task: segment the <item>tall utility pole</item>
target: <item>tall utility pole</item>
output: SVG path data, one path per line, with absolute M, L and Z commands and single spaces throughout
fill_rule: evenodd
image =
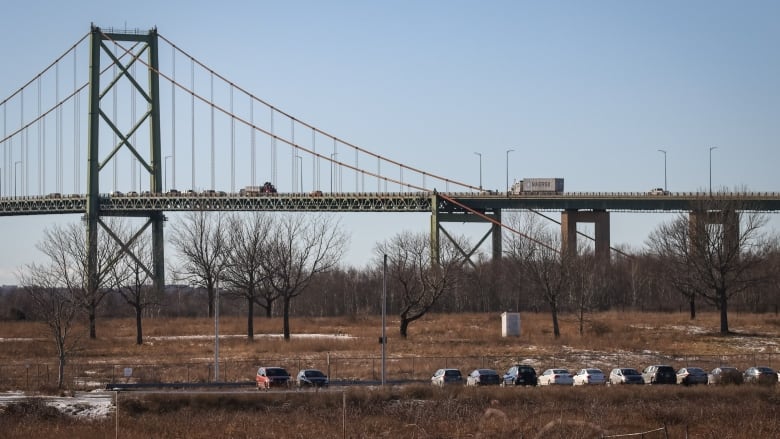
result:
M 659 152 L 663 153 L 664 157 L 664 193 L 668 192 L 667 185 L 667 151 L 662 149 L 658 149 Z
M 474 152 L 475 155 L 479 156 L 479 190 L 482 191 L 482 154 L 479 152 Z
M 510 149 L 506 150 L 506 193 L 509 194 L 509 155 L 510 153 L 516 151 L 513 149 Z
M 712 189 L 712 151 L 718 147 L 714 146 L 709 148 L 709 192 L 711 195 Z

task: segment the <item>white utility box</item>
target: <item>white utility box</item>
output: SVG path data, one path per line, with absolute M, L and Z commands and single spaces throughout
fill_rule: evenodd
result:
M 505 312 L 501 314 L 502 324 L 502 337 L 513 336 L 520 336 L 521 325 L 519 313 Z

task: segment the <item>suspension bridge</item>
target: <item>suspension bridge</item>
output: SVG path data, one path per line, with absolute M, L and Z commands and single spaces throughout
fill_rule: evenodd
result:
M 370 151 L 301 120 L 244 89 L 152 29 L 147 31 L 104 29 L 96 26 L 25 84 L 0 102 L 2 114 L 0 185 L 0 215 L 82 214 L 86 224 L 91 288 L 97 280 L 97 229 L 111 229 L 101 218 L 108 215 L 146 218 L 142 231 L 151 226 L 154 263 L 147 270 L 159 288 L 164 283 L 163 226 L 165 211 L 242 211 L 431 212 L 431 235 L 437 248 L 442 222 L 488 222 L 492 227 L 480 243 L 492 234 L 493 257 L 501 255 L 501 210 L 510 209 L 561 211 L 564 237 L 576 232 L 576 222 L 596 222 L 596 252 L 609 251 L 609 211 L 687 211 L 710 194 L 562 193 L 518 195 L 483 191 L 481 187 L 434 174 Z M 737 194 L 721 195 L 750 203 L 755 210 L 780 211 L 780 194 Z M 258 190 L 270 184 L 274 192 Z

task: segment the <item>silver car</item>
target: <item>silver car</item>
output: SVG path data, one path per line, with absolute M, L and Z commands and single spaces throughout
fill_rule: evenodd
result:
M 549 385 L 573 385 L 573 380 L 572 376 L 567 369 L 548 369 L 543 372 L 538 378 L 538 386 Z
M 459 369 L 449 368 L 443 368 L 436 371 L 431 378 L 431 384 L 437 386 L 442 387 L 446 385 L 453 384 L 463 384 L 463 378 L 461 373 Z
M 644 380 L 642 376 L 636 369 L 630 368 L 616 368 L 611 371 L 609 378 L 609 383 L 614 385 L 621 384 L 644 384 Z
M 606 384 L 607 380 L 606 376 L 600 369 L 596 368 L 584 368 L 574 375 L 573 380 L 573 385 Z

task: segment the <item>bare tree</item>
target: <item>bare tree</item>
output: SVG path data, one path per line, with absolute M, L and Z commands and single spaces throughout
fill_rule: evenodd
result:
M 89 322 L 89 335 L 91 339 L 96 339 L 96 322 L 97 308 L 112 288 L 110 273 L 110 269 L 119 258 L 122 251 L 121 247 L 108 233 L 99 233 L 97 263 L 98 261 L 97 282 L 94 290 L 90 290 L 88 286 L 87 253 L 86 234 L 85 229 L 78 224 L 71 224 L 66 226 L 56 226 L 45 230 L 43 240 L 37 244 L 37 248 L 45 254 L 51 261 L 51 270 L 55 270 L 62 281 L 62 286 L 67 289 L 73 299 L 87 313 Z M 120 223 L 111 223 L 110 228 L 115 230 L 121 228 Z
M 409 325 L 427 314 L 443 295 L 454 288 L 460 281 L 461 268 L 464 261 L 462 254 L 450 240 L 442 241 L 438 265 L 432 258 L 430 237 L 423 233 L 414 233 L 405 231 L 383 242 L 377 244 L 375 248 L 375 260 L 379 267 L 383 265 L 384 255 L 388 256 L 388 281 L 392 282 L 391 288 L 399 292 L 400 296 L 397 300 L 399 309 L 400 323 L 399 332 L 402 337 L 407 338 Z M 461 238 L 459 243 L 464 244 L 465 240 Z
M 62 389 L 64 381 L 64 371 L 68 358 L 79 348 L 79 338 L 72 333 L 80 307 L 63 281 L 59 267 L 30 264 L 18 276 L 19 282 L 30 298 L 34 307 L 33 314 L 43 321 L 56 346 L 58 361 L 58 388 Z
M 194 211 L 188 213 L 174 226 L 170 241 L 182 258 L 181 264 L 175 271 L 178 277 L 192 286 L 198 286 L 206 289 L 208 305 L 208 316 L 214 318 L 216 285 L 220 274 L 224 268 L 226 259 L 227 242 L 223 228 L 223 219 L 220 214 L 212 215 L 204 211 Z
M 127 304 L 133 308 L 136 321 L 136 345 L 143 345 L 142 317 L 144 310 L 160 303 L 152 284 L 153 275 L 146 269 L 152 264 L 152 256 L 149 236 L 145 235 L 135 240 L 130 244 L 129 249 L 134 256 L 126 255 L 115 264 L 111 271 L 117 291 Z
M 347 239 L 337 223 L 327 216 L 321 215 L 288 214 L 279 217 L 273 224 L 267 236 L 267 256 L 261 259 L 261 264 L 268 278 L 268 284 L 281 298 L 283 306 L 283 329 L 285 341 L 290 339 L 290 327 L 289 318 L 291 301 L 305 292 L 317 274 L 328 271 L 337 265 L 346 247 Z
M 523 234 L 510 234 L 505 240 L 506 251 L 518 268 L 523 271 L 527 279 L 537 287 L 541 296 L 550 309 L 553 327 L 553 333 L 556 338 L 560 337 L 560 329 L 558 317 L 561 302 L 569 288 L 570 274 L 574 263 L 578 255 L 571 252 L 561 252 L 561 235 L 546 228 L 535 214 L 530 213 L 526 215 L 510 216 L 507 221 L 511 228 Z
M 766 224 L 766 214 L 746 211 L 748 206 L 715 197 L 702 202 L 690 216 L 682 214 L 670 222 L 661 225 L 651 235 L 648 241 L 649 248 L 661 257 L 674 277 L 675 285 L 687 291 L 694 291 L 706 300 L 716 306 L 720 312 L 720 333 L 729 333 L 728 316 L 729 300 L 735 295 L 764 280 L 762 270 L 755 269 L 767 261 L 768 252 L 772 249 L 771 243 L 761 231 L 761 227 Z
M 228 230 L 227 234 L 228 246 L 228 255 L 223 278 L 230 287 L 230 295 L 237 297 L 246 301 L 247 309 L 247 338 L 251 341 L 254 337 L 253 323 L 254 319 L 254 304 L 258 304 L 266 309 L 266 315 L 270 318 L 273 302 L 279 297 L 278 292 L 268 286 L 268 277 L 262 266 L 262 260 L 266 255 L 266 246 L 272 221 L 270 216 L 262 213 L 255 213 L 247 217 L 235 215 L 228 220 Z

